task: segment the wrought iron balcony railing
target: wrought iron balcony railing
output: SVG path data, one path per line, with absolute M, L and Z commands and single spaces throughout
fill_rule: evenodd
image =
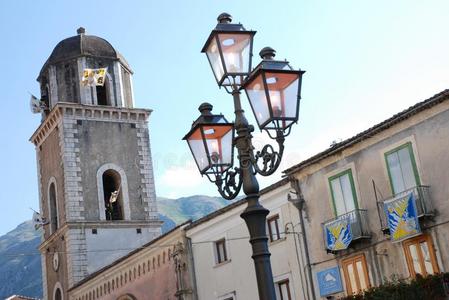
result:
M 418 218 L 433 217 L 434 215 L 434 209 L 432 205 L 430 191 L 430 186 L 420 185 L 396 194 L 393 196 L 378 202 L 378 209 L 382 230 L 383 232 L 388 234 L 389 230 L 387 220 L 387 216 L 385 212 L 384 206 L 384 202 L 389 201 L 398 201 L 402 199 L 413 192 L 414 198 Z
M 327 230 L 340 220 L 348 222 L 351 233 L 351 239 L 349 243 L 359 239 L 366 239 L 371 238 L 371 232 L 368 225 L 368 213 L 366 209 L 356 209 L 349 212 L 338 216 L 323 223 L 322 224 L 323 233 L 324 237 L 324 242 L 325 246 L 328 251 L 334 251 L 331 249 L 329 249 L 327 233 Z

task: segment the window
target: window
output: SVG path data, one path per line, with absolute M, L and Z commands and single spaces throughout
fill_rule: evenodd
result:
M 356 195 L 354 182 L 351 169 L 345 171 L 329 178 L 329 182 L 331 191 L 334 208 L 334 212 L 336 216 L 339 216 L 345 214 L 354 210 L 357 208 L 357 199 Z
M 58 287 L 55 292 L 55 294 L 54 299 L 57 300 L 62 300 L 62 294 L 60 289 Z
M 287 279 L 277 282 L 276 286 L 278 290 L 278 295 L 280 300 L 292 300 L 290 289 L 289 281 L 290 280 Z
M 58 212 L 57 205 L 56 190 L 54 178 L 52 178 L 51 181 L 48 192 L 49 203 L 50 229 L 50 233 L 51 233 L 55 232 L 58 228 Z
M 106 92 L 106 88 L 103 84 L 103 86 L 96 86 L 97 102 L 98 106 L 99 105 L 105 106 L 109 104 L 107 102 Z
M 225 295 L 218 297 L 218 300 L 234 300 L 236 299 L 235 294 L 236 296 L 236 292 L 234 290 L 233 292 L 225 294 Z
M 134 295 L 130 294 L 125 294 L 127 295 L 123 295 L 117 298 L 117 300 L 133 300 L 137 299 Z
M 348 294 L 356 294 L 364 290 L 369 288 L 370 286 L 367 267 L 365 256 L 362 254 L 342 261 L 342 265 L 346 286 L 346 290 Z
M 54 285 L 53 292 L 53 300 L 62 300 L 64 299 L 62 290 L 62 286 L 61 286 L 60 282 L 58 282 Z
M 111 169 L 104 172 L 102 176 L 104 197 L 105 206 L 105 210 L 106 220 L 123 220 L 122 203 L 121 180 L 119 173 Z
M 272 242 L 280 239 L 281 238 L 279 228 L 279 215 L 275 215 L 275 216 L 268 218 L 267 222 L 268 224 L 268 228 L 270 240 Z
M 106 74 L 105 77 L 105 81 L 102 87 L 99 85 L 95 87 L 96 91 L 97 101 L 97 105 L 107 106 L 108 105 L 112 105 L 110 102 L 110 97 L 108 92 L 109 84 L 109 80 Z
M 404 241 L 403 244 L 404 249 L 407 263 L 408 267 L 411 277 L 414 277 L 418 274 L 424 276 L 432 274 L 439 272 L 438 266 L 432 241 L 430 236 L 426 235 L 422 235 L 415 238 Z
M 228 260 L 227 255 L 226 248 L 225 239 L 223 239 L 215 242 L 216 260 L 217 264 L 219 264 Z
M 123 168 L 111 163 L 106 163 L 97 170 L 97 189 L 100 220 L 130 220 L 130 210 L 127 177 Z
M 404 191 L 412 188 L 420 184 L 417 168 L 414 156 L 411 141 L 405 144 L 386 153 L 385 154 L 385 158 L 387 166 L 390 183 L 392 188 L 393 194 L 397 194 Z

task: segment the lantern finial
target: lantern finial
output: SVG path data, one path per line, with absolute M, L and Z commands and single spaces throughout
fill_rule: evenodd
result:
M 232 21 L 232 16 L 230 14 L 226 13 L 221 13 L 217 18 L 218 23 L 231 23 Z
M 275 56 L 276 52 L 273 48 L 269 47 L 264 47 L 259 53 L 260 57 L 265 60 L 273 60 L 273 59 Z
M 205 102 L 198 107 L 198 109 L 201 113 L 201 115 L 211 115 L 211 112 L 214 106 L 209 103 Z

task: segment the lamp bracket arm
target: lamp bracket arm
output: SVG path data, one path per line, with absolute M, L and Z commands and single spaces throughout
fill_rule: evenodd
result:
M 282 159 L 283 154 L 284 150 L 284 144 L 285 138 L 281 131 L 278 131 L 275 139 L 278 145 L 278 150 L 276 151 L 274 147 L 270 144 L 264 145 L 262 149 L 254 153 L 254 151 L 251 151 L 251 160 L 254 166 L 255 173 L 257 173 L 263 176 L 268 176 L 273 174 L 278 168 Z
M 232 168 L 228 170 L 221 174 L 217 173 L 215 175 L 215 180 L 213 180 L 217 187 L 218 191 L 223 198 L 227 200 L 231 200 L 235 198 L 239 193 L 241 189 L 243 181 L 243 178 L 241 173 L 241 169 L 237 167 Z

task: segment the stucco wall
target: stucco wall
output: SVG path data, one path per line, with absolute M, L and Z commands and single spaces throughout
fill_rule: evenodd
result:
M 219 299 L 226 295 L 234 294 L 236 299 L 258 299 L 257 283 L 253 261 L 251 257 L 252 253 L 247 227 L 240 215 L 246 207 L 245 203 L 211 219 L 187 229 L 187 236 L 191 238 L 192 243 L 198 292 L 198 299 L 203 300 Z M 271 254 L 271 262 L 274 280 L 275 282 L 287 279 L 289 280 L 291 294 L 294 299 L 304 299 L 303 289 L 307 294 L 306 287 L 302 283 L 303 279 L 300 274 L 300 270 L 303 266 L 298 260 L 301 251 L 299 238 L 298 219 L 298 211 L 287 199 L 287 194 L 291 190 L 288 184 L 261 196 L 261 204 L 271 211 L 268 217 L 278 214 L 280 218 L 279 223 L 279 230 L 281 234 L 281 239 L 277 241 L 268 243 Z M 228 261 L 220 264 L 216 264 L 215 246 L 214 242 L 225 237 L 226 242 Z M 286 225 L 290 230 L 291 234 L 285 234 Z
M 444 102 L 435 107 L 420 113 L 358 144 L 310 166 L 296 173 L 306 201 L 306 211 L 307 217 L 306 228 L 309 234 L 310 251 L 314 272 L 339 264 L 341 260 L 354 254 L 364 253 L 368 266 L 371 285 L 377 285 L 388 279 L 397 278 L 406 278 L 410 276 L 407 266 L 402 243 L 392 243 L 387 236 L 382 233 L 373 186 L 373 179 L 376 185 L 378 201 L 383 200 L 392 196 L 392 192 L 388 176 L 384 153 L 406 142 L 411 141 L 421 183 L 430 186 L 432 204 L 438 210 L 434 219 L 421 221 L 422 229 L 431 236 L 434 244 L 440 271 L 448 271 L 449 249 L 447 229 L 449 218 L 449 186 L 446 181 L 449 176 L 449 125 L 449 105 Z M 349 250 L 341 251 L 336 254 L 327 254 L 325 247 L 321 223 L 334 217 L 328 177 L 348 168 L 352 169 L 359 207 L 368 210 L 368 222 L 372 238 L 352 244 Z

